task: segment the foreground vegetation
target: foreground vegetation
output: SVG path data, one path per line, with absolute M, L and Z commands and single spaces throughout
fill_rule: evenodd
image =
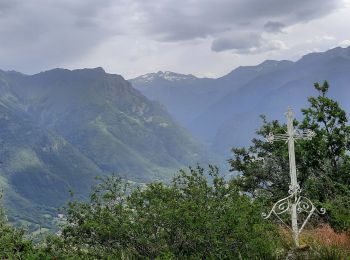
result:
M 290 233 L 278 226 L 263 220 L 260 213 L 264 211 L 261 203 L 239 192 L 233 181 L 225 181 L 214 166 L 209 169 L 209 181 L 203 169 L 199 167 L 188 171 L 181 171 L 180 175 L 174 178 L 170 185 L 155 183 L 130 191 L 127 183 L 115 176 L 104 178 L 95 188 L 91 195 L 89 203 L 73 201 L 66 206 L 66 221 L 60 234 L 46 237 L 44 241 L 35 245 L 24 236 L 24 232 L 11 227 L 7 222 L 2 211 L 0 226 L 0 258 L 31 259 L 127 259 L 135 258 L 156 259 L 284 259 L 292 247 Z M 340 259 L 350 256 L 350 234 L 345 232 L 337 234 L 329 226 L 306 232 L 301 240 L 310 246 L 307 252 L 311 259 L 320 259 L 331 256 L 327 259 Z
M 169 184 L 154 182 L 144 186 L 133 187 L 126 181 L 116 176 L 102 178 L 92 191 L 88 203 L 72 199 L 65 208 L 65 219 L 59 234 L 45 237 L 42 242 L 34 244 L 23 232 L 10 226 L 2 209 L 0 213 L 0 258 L 25 259 L 181 259 L 284 259 L 292 253 L 296 259 L 350 259 L 350 166 L 349 149 L 350 131 L 345 113 L 340 107 L 338 103 L 327 97 L 328 85 L 325 81 L 323 85 L 315 84 L 319 96 L 310 98 L 310 107 L 303 110 L 304 119 L 300 122 L 294 121 L 300 130 L 309 129 L 315 131 L 316 135 L 313 141 L 301 141 L 296 144 L 298 172 L 301 186 L 304 193 L 314 201 L 316 205 L 326 207 L 327 215 L 322 218 L 318 217 L 301 236 L 302 249 L 294 249 L 289 231 L 276 223 L 264 220 L 260 214 L 271 207 L 271 203 L 285 196 L 288 189 L 288 152 L 285 143 L 270 144 L 261 139 L 254 139 L 252 146 L 245 148 L 233 148 L 233 157 L 230 161 L 232 171 L 237 171 L 241 174 L 231 179 L 224 178 L 215 166 L 209 166 L 208 170 L 198 167 L 180 171 Z M 265 118 L 263 125 L 257 133 L 264 137 L 269 133 L 283 133 L 285 126 L 277 121 L 268 122 Z

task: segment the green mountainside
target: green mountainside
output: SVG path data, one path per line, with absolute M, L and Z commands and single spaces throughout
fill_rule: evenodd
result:
M 58 207 L 65 203 L 69 197 L 69 190 L 73 191 L 77 198 L 85 198 L 95 177 L 116 173 L 132 181 L 140 183 L 159 179 L 166 180 L 180 167 L 198 162 L 203 158 L 202 148 L 189 135 L 185 130 L 178 125 L 158 103 L 150 101 L 120 76 L 105 73 L 101 67 L 94 69 L 71 70 L 57 69 L 29 76 L 14 72 L 0 72 L 0 185 L 4 190 L 5 207 L 10 221 L 26 223 L 31 222 L 41 226 L 50 225 Z

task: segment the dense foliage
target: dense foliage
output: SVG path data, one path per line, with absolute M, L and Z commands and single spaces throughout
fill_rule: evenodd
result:
M 9 225 L 7 218 L 3 209 L 2 205 L 0 205 L 0 259 L 37 259 L 41 255 L 40 250 L 34 249 L 33 243 L 30 241 L 25 239 L 24 236 L 25 232 L 23 230 L 17 229 Z M 0 194 L 0 201 L 3 195 Z
M 96 188 L 92 194 L 90 203 L 72 202 L 67 209 L 67 223 L 64 227 L 60 237 L 47 243 L 47 253 L 65 257 L 72 256 L 81 256 L 95 258 L 104 256 L 149 258 L 206 259 L 237 258 L 241 257 L 249 259 L 274 258 L 277 254 L 276 248 L 281 248 L 276 229 L 262 219 L 260 213 L 262 209 L 247 196 L 239 194 L 236 188 L 229 182 L 220 177 L 216 168 L 211 166 L 209 173 L 213 183 L 208 182 L 203 169 L 199 167 L 188 171 L 181 171 L 179 176 L 174 178 L 171 184 L 153 183 L 128 193 L 128 185 L 122 182 L 120 178 L 112 177 L 103 180 Z
M 0 257 L 6 259 L 199 259 L 284 259 L 291 247 L 290 235 L 274 225 L 268 223 L 261 218 L 262 206 L 248 196 L 240 194 L 232 181 L 226 181 L 220 177 L 216 168 L 212 166 L 209 171 L 210 183 L 203 169 L 199 168 L 181 171 L 179 176 L 175 177 L 170 185 L 159 183 L 152 183 L 132 190 L 128 183 L 115 176 L 103 178 L 93 190 L 89 203 L 73 201 L 66 206 L 66 220 L 60 234 L 46 237 L 42 243 L 35 244 L 25 237 L 23 231 L 13 228 L 7 222 L 5 216 L 1 211 L 0 232 Z M 305 259 L 341 259 L 350 255 L 350 251 L 346 244 L 350 240 L 350 236 L 345 234 L 338 235 L 328 228 L 306 235 L 305 241 L 312 246 L 311 251 L 305 257 L 305 252 L 295 253 Z M 328 234 L 335 238 L 329 243 L 323 237 Z M 342 249 L 336 243 L 343 243 Z
M 294 123 L 300 131 L 311 129 L 317 134 L 312 140 L 298 140 L 296 144 L 296 153 L 298 180 L 304 193 L 318 205 L 324 206 L 328 212 L 328 220 L 334 228 L 347 231 L 350 227 L 350 206 L 349 202 L 350 190 L 350 161 L 349 152 L 350 128 L 347 124 L 347 118 L 344 110 L 342 110 L 338 103 L 327 96 L 329 85 L 325 81 L 322 85 L 315 83 L 315 89 L 319 92 L 318 96 L 309 98 L 310 107 L 302 110 L 304 118 L 300 123 L 296 119 Z M 269 133 L 282 134 L 286 132 L 286 126 L 277 121 L 268 122 L 263 116 L 263 124 L 257 133 L 261 138 L 254 138 L 252 146 L 245 148 L 233 148 L 234 158 L 230 160 L 231 170 L 242 172 L 235 182 L 243 191 L 248 192 L 254 197 L 273 202 L 283 198 L 287 194 L 289 182 L 288 147 L 284 142 L 275 142 L 271 144 L 264 139 Z

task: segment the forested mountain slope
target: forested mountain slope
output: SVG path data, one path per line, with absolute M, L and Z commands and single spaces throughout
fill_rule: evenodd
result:
M 179 167 L 199 162 L 203 158 L 202 148 L 183 128 L 178 125 L 158 103 L 150 101 L 120 76 L 105 73 L 102 68 L 75 70 L 56 69 L 29 76 L 14 72 L 0 72 L 0 140 L 1 144 L 0 155 L 0 180 L 5 196 L 5 204 L 10 220 L 24 219 L 40 224 L 45 213 L 53 214 L 58 206 L 62 205 L 69 197 L 69 190 L 73 191 L 78 198 L 84 198 L 89 190 L 95 176 L 116 173 L 134 182 L 145 182 L 158 179 L 167 180 Z

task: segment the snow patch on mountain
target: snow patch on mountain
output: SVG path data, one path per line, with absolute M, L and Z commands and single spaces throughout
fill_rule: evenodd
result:
M 143 75 L 140 76 L 134 79 L 131 80 L 136 81 L 137 81 L 141 83 L 149 83 L 153 82 L 157 80 L 176 81 L 189 80 L 193 80 L 197 79 L 196 77 L 190 74 L 187 75 L 183 74 L 176 73 L 168 71 L 162 72 L 164 71 L 160 71 L 156 73 L 151 73 Z

